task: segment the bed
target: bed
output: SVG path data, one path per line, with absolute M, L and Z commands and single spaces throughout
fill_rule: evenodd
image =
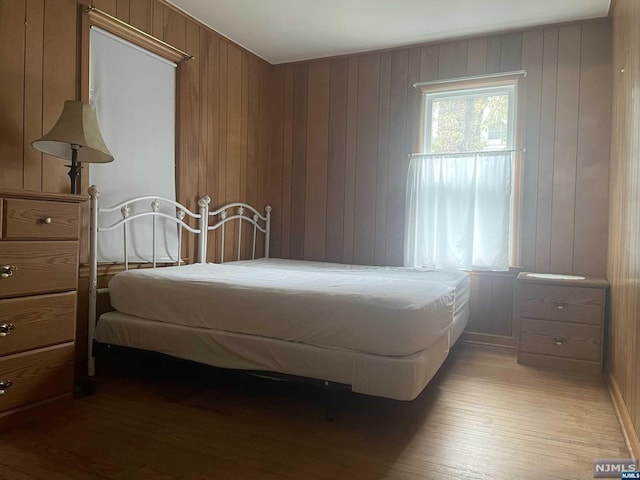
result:
M 199 227 L 189 230 L 198 235 L 198 262 L 190 265 L 124 271 L 112 279 L 108 288 L 114 311 L 103 314 L 95 326 L 94 335 L 97 342 L 159 352 L 172 356 L 224 368 L 276 373 L 347 386 L 354 392 L 401 400 L 411 400 L 419 394 L 441 366 L 466 324 L 468 316 L 469 280 L 465 273 L 457 271 L 432 271 L 393 267 L 371 267 L 267 258 L 271 209 L 261 214 L 251 206 L 235 203 L 210 212 L 207 199 L 200 199 L 200 213 L 184 212 L 184 207 L 177 205 L 176 223 L 182 230 L 185 214 L 197 219 Z M 266 258 L 230 262 L 219 264 L 206 263 L 206 234 L 213 230 L 226 228 L 227 222 L 236 220 L 239 225 L 248 221 L 253 238 L 252 257 L 255 257 L 257 233 L 264 235 Z M 99 230 L 97 199 L 90 192 L 92 204 L 92 232 Z

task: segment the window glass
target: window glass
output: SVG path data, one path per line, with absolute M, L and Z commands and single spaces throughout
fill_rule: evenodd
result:
M 431 153 L 448 153 L 505 150 L 513 148 L 513 115 L 512 102 L 514 86 L 499 88 L 489 88 L 429 94 L 426 95 L 427 118 L 425 124 L 425 151 Z

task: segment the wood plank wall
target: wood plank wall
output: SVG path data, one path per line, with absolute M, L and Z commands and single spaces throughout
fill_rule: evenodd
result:
M 521 144 L 528 149 L 524 160 L 522 266 L 533 271 L 604 275 L 606 268 L 607 191 L 610 101 L 610 20 L 597 20 L 437 44 L 278 66 L 275 93 L 284 99 L 274 123 L 274 145 L 269 172 L 279 177 L 271 180 L 270 197 L 278 215 L 274 222 L 274 254 L 286 257 L 365 264 L 398 265 L 402 263 L 404 196 L 407 156 L 415 148 L 421 96 L 410 86 L 413 82 L 524 69 L 528 70 L 522 108 L 525 137 Z
M 526 69 L 520 108 L 525 154 L 521 212 L 521 266 L 531 271 L 604 276 L 606 268 L 608 197 L 608 162 L 611 86 L 610 61 L 611 37 L 610 20 L 602 19 L 476 38 L 277 66 L 274 95 L 284 98 L 274 122 L 269 198 L 274 207 L 272 253 L 277 257 L 375 265 L 402 265 L 405 189 L 409 153 L 416 151 L 421 103 L 419 93 L 411 87 L 414 82 Z M 512 279 L 494 275 L 473 277 L 475 295 L 470 329 L 488 334 L 512 337 L 511 308 L 503 303 L 511 297 Z
M 207 193 L 212 197 L 212 206 L 239 200 L 265 206 L 264 180 L 271 141 L 267 118 L 270 114 L 272 66 L 159 0 L 11 0 L 0 1 L 0 112 L 0 188 L 7 188 L 62 192 L 69 191 L 66 162 L 39 153 L 30 146 L 31 141 L 48 131 L 60 114 L 64 100 L 80 98 L 79 71 L 80 5 L 88 3 L 194 56 L 182 69 L 179 78 L 177 122 L 178 128 L 176 167 L 178 200 L 195 209 L 198 196 Z M 227 238 L 227 258 L 231 258 L 238 248 L 233 232 Z M 210 259 L 219 259 L 216 237 L 210 237 Z M 188 252 L 192 257 L 195 243 L 191 243 Z
M 618 0 L 615 6 L 613 21 L 614 52 L 613 61 L 613 113 L 611 155 L 609 245 L 607 275 L 611 284 L 609 316 L 607 324 L 608 371 L 620 402 L 618 406 L 636 457 L 640 458 L 640 350 L 638 342 L 640 335 L 640 212 L 640 187 L 637 179 L 640 174 L 640 100 L 637 95 L 640 87 L 640 3 L 635 0 Z

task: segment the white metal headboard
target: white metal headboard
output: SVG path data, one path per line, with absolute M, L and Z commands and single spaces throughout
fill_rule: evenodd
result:
M 141 218 L 152 217 L 153 241 L 152 252 L 154 269 L 157 263 L 156 252 L 156 221 L 158 217 L 168 220 L 171 226 L 178 226 L 178 266 L 182 263 L 180 258 L 183 230 L 198 235 L 198 248 L 196 262 L 201 263 L 207 262 L 207 233 L 220 228 L 222 237 L 221 254 L 224 262 L 225 224 L 230 221 L 238 219 L 238 259 L 239 261 L 242 242 L 242 224 L 247 221 L 253 228 L 252 260 L 256 256 L 256 238 L 258 230 L 265 235 L 264 243 L 265 257 L 269 257 L 270 226 L 271 206 L 266 206 L 264 216 L 249 204 L 239 203 L 231 203 L 219 208 L 213 212 L 209 212 L 210 197 L 206 195 L 198 200 L 199 213 L 194 213 L 181 204 L 172 200 L 155 196 L 145 196 L 133 198 L 109 207 L 99 207 L 98 200 L 100 193 L 96 186 L 90 186 L 88 192 L 90 197 L 89 268 L 88 368 L 89 377 L 95 376 L 95 363 L 93 355 L 93 346 L 97 317 L 97 294 L 108 292 L 108 288 L 98 288 L 97 277 L 97 241 L 98 233 L 122 228 L 124 247 L 123 262 L 126 270 L 129 266 L 127 245 L 127 225 Z M 99 227 L 98 218 L 100 213 L 114 212 L 119 210 L 122 217 L 109 225 Z M 133 205 L 144 205 L 144 202 L 149 202 L 149 209 L 131 214 Z M 175 208 L 175 216 L 159 211 L 162 204 L 169 205 Z M 198 228 L 193 228 L 184 221 L 187 216 L 198 220 Z M 208 225 L 210 217 L 217 221 L 212 225 Z
M 221 263 L 224 263 L 225 235 L 225 227 L 227 223 L 234 220 L 238 220 L 238 227 L 237 260 L 241 260 L 241 251 L 243 227 L 243 222 L 247 222 L 253 226 L 252 231 L 252 248 L 251 259 L 255 259 L 256 249 L 256 238 L 258 230 L 264 234 L 264 249 L 265 257 L 269 259 L 269 252 L 271 213 L 272 207 L 268 204 L 263 215 L 255 208 L 247 204 L 238 202 L 234 202 L 223 206 L 215 210 L 208 213 L 209 217 L 216 223 L 207 227 L 207 231 L 221 230 Z M 206 257 L 206 242 L 204 248 L 205 259 Z
M 123 261 L 126 271 L 129 267 L 128 248 L 128 225 L 136 220 L 147 217 L 152 217 L 152 261 L 154 269 L 157 264 L 157 248 L 156 244 L 157 218 L 167 219 L 171 225 L 178 227 L 178 255 L 177 264 L 182 265 L 181 257 L 183 229 L 198 235 L 198 254 L 197 261 L 201 263 L 206 261 L 206 243 L 209 197 L 206 196 L 198 200 L 199 213 L 194 213 L 181 204 L 172 200 L 156 196 L 144 196 L 133 198 L 109 207 L 98 207 L 99 189 L 93 184 L 89 188 L 90 204 L 89 261 L 90 265 L 89 276 L 88 360 L 89 377 L 96 373 L 93 355 L 93 341 L 97 318 L 97 294 L 108 292 L 108 288 L 98 289 L 97 280 L 97 243 L 98 233 L 122 228 L 124 250 Z M 109 225 L 103 226 L 98 225 L 99 214 L 117 211 L 118 209 L 123 217 Z M 162 204 L 173 206 L 176 212 L 174 217 L 159 210 Z M 144 205 L 144 202 L 149 202 L 149 210 L 144 210 L 131 214 L 131 207 L 135 205 Z M 198 220 L 199 228 L 193 228 L 184 221 L 187 216 Z

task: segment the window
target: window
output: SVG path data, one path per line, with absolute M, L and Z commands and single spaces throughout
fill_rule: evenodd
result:
M 110 206 L 123 199 L 152 194 L 175 200 L 175 116 L 176 64 L 119 37 L 97 27 L 90 27 L 90 101 L 95 107 L 104 138 L 115 157 L 114 163 L 91 165 L 89 171 L 90 183 L 97 185 L 101 191 L 100 201 L 103 206 Z M 129 225 L 129 260 L 134 261 L 152 261 L 152 218 Z M 121 262 L 124 256 L 121 230 L 100 232 L 98 256 L 100 262 Z M 162 236 L 157 242 L 158 258 L 162 261 L 177 260 L 177 229 L 161 228 Z M 120 210 L 103 215 L 104 223 L 112 223 L 121 218 Z M 164 213 L 175 214 L 167 206 Z M 159 219 L 163 225 L 167 220 Z
M 407 228 L 405 240 L 405 266 L 486 270 L 507 270 L 512 263 L 514 194 L 515 177 L 514 148 L 516 83 L 453 90 L 426 91 L 423 96 L 424 102 L 423 154 L 413 155 L 410 162 L 407 189 Z
M 177 79 L 185 63 L 191 58 L 188 54 L 133 27 L 90 5 L 82 9 L 80 53 L 80 100 L 95 105 L 97 116 L 105 141 L 114 155 L 114 162 L 102 165 L 97 164 L 85 165 L 81 173 L 82 188 L 87 189 L 92 182 L 101 190 L 100 207 L 107 207 L 128 197 L 151 194 L 175 199 L 175 177 L 176 101 L 177 91 L 182 89 Z M 130 261 L 151 261 L 152 239 L 151 229 L 138 228 L 142 224 L 135 224 L 128 229 L 128 252 Z M 98 257 L 100 262 L 121 262 L 123 258 L 122 230 L 102 232 Z M 167 230 L 157 240 L 157 260 L 170 261 L 177 258 L 177 227 L 175 235 Z M 122 217 L 122 212 L 117 211 L 104 215 L 105 224 Z

